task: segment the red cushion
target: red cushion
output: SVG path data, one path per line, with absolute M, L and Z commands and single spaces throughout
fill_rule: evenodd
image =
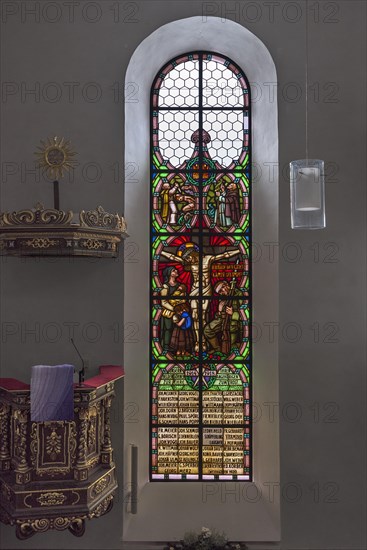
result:
M 99 367 L 100 374 L 87 380 L 82 384 L 85 386 L 94 388 L 99 387 L 107 383 L 118 379 L 124 376 L 124 371 L 123 367 L 119 366 L 111 365 L 104 365 Z
M 0 388 L 10 391 L 28 390 L 30 389 L 30 385 L 13 378 L 0 378 Z

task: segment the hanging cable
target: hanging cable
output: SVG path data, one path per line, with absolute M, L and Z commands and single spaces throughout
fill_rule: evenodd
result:
M 308 69 L 309 59 L 308 54 L 309 56 L 308 47 L 308 0 L 306 0 L 306 14 L 305 37 L 306 58 L 305 73 L 305 128 L 306 150 L 306 160 L 308 161 L 309 156 L 308 151 Z

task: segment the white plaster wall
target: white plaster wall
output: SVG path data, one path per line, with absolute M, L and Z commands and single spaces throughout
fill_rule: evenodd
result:
M 131 183 L 126 173 L 125 214 L 129 224 L 128 231 L 139 250 L 139 264 L 125 264 L 125 317 L 140 327 L 140 347 L 126 345 L 124 366 L 126 370 L 125 389 L 128 400 L 138 403 L 140 416 L 148 421 L 140 423 L 138 433 L 130 423 L 125 424 L 125 456 L 129 456 L 129 445 L 133 443 L 139 446 L 139 476 L 138 515 L 132 515 L 126 510 L 124 516 L 124 540 L 159 540 L 180 538 L 183 532 L 204 525 L 223 526 L 231 540 L 276 541 L 280 539 L 280 507 L 278 498 L 272 499 L 268 484 L 279 484 L 279 424 L 259 421 L 253 424 L 254 483 L 149 483 L 149 249 L 149 220 L 150 179 L 149 166 L 150 88 L 156 73 L 170 59 L 181 53 L 194 50 L 216 51 L 233 59 L 245 73 L 256 94 L 252 106 L 252 138 L 253 164 L 260 167 L 267 163 L 278 163 L 278 137 L 277 102 L 270 99 L 265 86 L 277 81 L 275 65 L 266 47 L 255 35 L 239 24 L 213 17 L 191 17 L 164 25 L 145 39 L 134 52 L 126 73 L 125 88 L 130 82 L 139 92 L 139 102 L 126 102 L 125 119 L 125 164 L 134 163 L 139 167 L 138 182 Z M 278 241 L 278 175 L 271 182 L 265 176 L 268 171 L 262 170 L 253 183 L 253 242 L 258 243 Z M 278 401 L 278 347 L 276 341 L 270 342 L 261 339 L 253 348 L 253 401 L 258 404 Z M 276 322 L 278 318 L 278 264 L 276 259 L 271 264 L 260 259 L 253 263 L 253 320 L 260 325 L 270 319 Z M 129 481 L 129 463 L 125 464 L 125 482 Z M 164 516 L 157 514 L 152 522 L 152 512 L 164 509 Z

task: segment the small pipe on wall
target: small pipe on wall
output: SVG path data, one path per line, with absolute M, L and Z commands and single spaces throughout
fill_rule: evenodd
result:
M 132 443 L 131 448 L 131 514 L 137 514 L 137 506 L 138 484 L 138 447 Z

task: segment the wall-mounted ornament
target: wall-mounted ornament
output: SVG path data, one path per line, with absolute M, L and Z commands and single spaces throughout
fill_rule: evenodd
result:
M 67 141 L 63 138 L 59 138 L 56 136 L 52 139 L 47 137 L 47 142 L 40 140 L 42 146 L 38 146 L 35 154 L 38 158 L 38 164 L 44 171 L 49 178 L 54 180 L 62 178 L 64 174 L 64 172 L 69 170 L 75 166 L 75 162 L 73 158 L 77 153 L 71 148 L 70 141 Z
M 75 167 L 76 161 L 72 159 L 76 153 L 72 149 L 70 143 L 63 138 L 54 137 L 41 142 L 42 145 L 36 153 L 38 157 L 38 166 L 43 170 L 46 177 L 53 180 L 54 190 L 54 208 L 45 208 L 42 203 L 37 203 L 33 209 L 27 209 L 11 212 L 0 212 L 0 255 L 27 256 L 76 256 L 117 257 L 121 240 L 127 237 L 125 220 L 121 215 L 106 212 L 101 206 L 97 206 L 95 210 L 83 211 L 75 214 L 71 211 L 60 210 L 59 189 L 59 180 L 65 172 Z
M 53 180 L 54 186 L 54 208 L 58 210 L 59 208 L 59 181 L 64 175 L 64 173 L 75 167 L 76 161 L 72 158 L 77 154 L 71 147 L 70 142 L 56 136 L 53 138 L 48 137 L 46 141 L 40 140 L 41 146 L 38 146 L 35 154 L 38 158 L 38 166 L 43 172 L 46 177 Z
M 104 211 L 100 205 L 95 210 L 83 211 L 76 215 L 71 211 L 65 211 L 54 209 L 47 209 L 39 202 L 33 209 L 14 212 L 4 212 L 0 214 L 0 254 L 18 256 L 83 256 L 106 257 L 117 257 L 119 244 L 123 238 L 127 236 L 125 219 L 118 214 L 111 214 Z

